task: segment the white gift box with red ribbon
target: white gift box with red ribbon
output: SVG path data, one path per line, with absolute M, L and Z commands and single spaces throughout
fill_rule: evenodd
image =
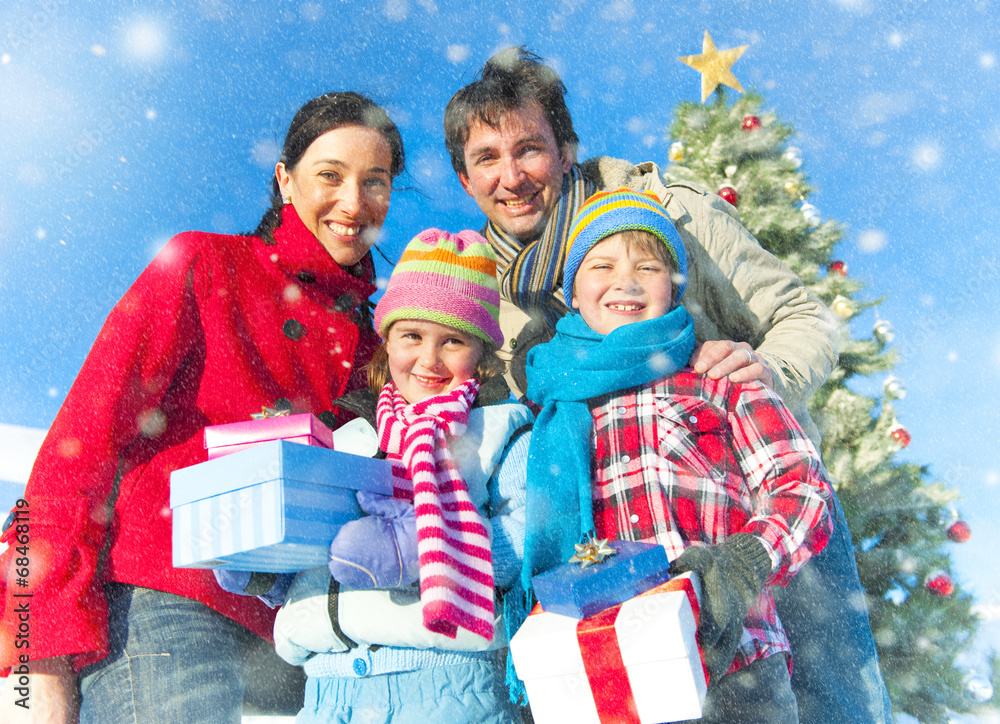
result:
M 677 577 L 623 603 L 583 620 L 543 611 L 538 605 L 510 641 L 510 652 L 518 675 L 524 682 L 535 724 L 652 724 L 701 718 L 708 678 L 696 640 L 700 590 L 696 574 L 688 573 Z

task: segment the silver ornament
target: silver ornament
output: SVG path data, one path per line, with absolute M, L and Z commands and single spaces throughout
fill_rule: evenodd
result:
M 884 320 L 879 320 L 874 326 L 873 332 L 876 339 L 883 344 L 889 344 L 895 339 L 895 331 L 891 323 Z
M 974 702 L 982 704 L 991 700 L 995 691 L 992 684 L 985 676 L 975 673 L 973 673 L 966 677 L 963 683 L 964 691 L 966 697 Z
M 807 224 L 811 227 L 817 227 L 821 222 L 821 216 L 817 207 L 807 202 L 800 207 Z
M 885 395 L 892 399 L 901 400 L 905 398 L 907 392 L 905 384 L 902 380 L 894 376 L 889 376 L 884 382 L 883 387 Z
M 790 146 L 782 153 L 782 158 L 792 164 L 795 169 L 798 169 L 802 164 L 801 150 L 796 147 Z

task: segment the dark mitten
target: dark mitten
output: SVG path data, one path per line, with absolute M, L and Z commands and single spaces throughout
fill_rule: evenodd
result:
M 291 583 L 294 574 L 281 574 L 217 569 L 213 571 L 218 584 L 223 590 L 240 595 L 256 596 L 272 608 L 280 606 L 284 601 L 285 595 Z
M 671 576 L 694 570 L 700 575 L 702 587 L 698 639 L 705 657 L 705 663 L 712 681 L 724 675 L 732 663 L 742 635 L 744 621 L 751 607 L 756 601 L 771 570 L 771 560 L 762 542 L 750 534 L 736 534 L 724 540 L 720 546 L 689 546 L 673 563 L 670 570 Z

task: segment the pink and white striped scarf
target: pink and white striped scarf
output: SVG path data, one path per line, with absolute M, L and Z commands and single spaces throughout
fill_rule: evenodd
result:
M 412 500 L 415 506 L 420 568 L 421 600 L 424 624 L 427 629 L 454 638 L 459 626 L 490 640 L 494 632 L 494 593 L 490 536 L 482 516 L 473 504 L 467 484 L 452 460 L 447 442 L 464 434 L 468 423 L 469 411 L 480 387 L 478 380 L 470 379 L 448 392 L 409 405 L 391 381 L 382 388 L 377 405 L 377 422 L 380 445 L 393 465 L 395 497 Z

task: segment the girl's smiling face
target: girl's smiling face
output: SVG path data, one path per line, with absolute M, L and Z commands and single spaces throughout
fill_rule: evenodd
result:
M 469 379 L 475 377 L 477 366 L 483 354 L 483 343 L 478 337 L 437 322 L 404 319 L 393 323 L 386 338 L 386 348 L 390 376 L 407 403 L 413 404 L 429 397 L 451 391 Z

